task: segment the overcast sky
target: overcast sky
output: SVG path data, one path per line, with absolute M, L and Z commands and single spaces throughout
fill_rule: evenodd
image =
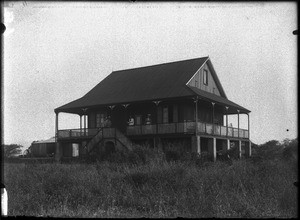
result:
M 114 70 L 119 70 L 201 57 L 209 56 L 225 91 L 229 99 L 250 110 L 250 135 L 253 142 L 260 144 L 273 139 L 281 141 L 286 138 L 295 138 L 297 133 L 297 37 L 291 33 L 297 29 L 297 4 L 290 2 L 251 3 L 177 3 L 129 3 L 73 2 L 9 2 L 4 4 L 4 22 L 7 28 L 3 40 L 4 44 L 2 72 L 2 114 L 3 120 L 2 135 L 5 144 L 17 143 L 29 148 L 31 141 L 47 139 L 55 135 L 55 108 L 81 97 Z M 79 128 L 79 115 L 59 114 L 59 129 Z M 242 115 L 241 120 L 242 127 L 247 128 L 247 115 Z M 230 119 L 236 124 L 237 115 Z

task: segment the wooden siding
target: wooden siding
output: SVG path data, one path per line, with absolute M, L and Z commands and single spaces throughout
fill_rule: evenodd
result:
M 198 120 L 203 122 L 212 123 L 213 113 L 213 109 L 211 104 L 210 103 L 200 102 L 198 104 Z M 224 120 L 222 110 L 218 108 L 217 109 L 215 105 L 214 114 L 215 124 L 222 125 L 224 125 Z
M 151 124 L 172 123 L 181 123 L 191 121 L 195 121 L 195 104 L 192 99 L 188 100 L 181 100 L 169 102 L 162 102 L 157 106 L 153 103 L 136 104 L 130 105 L 126 108 L 120 105 L 119 106 L 115 106 L 112 110 L 108 109 L 100 109 L 90 110 L 88 117 L 88 128 L 92 129 L 96 128 L 96 114 L 101 112 L 107 114 L 111 116 L 112 127 L 115 127 L 119 129 L 123 132 L 125 132 L 130 115 L 134 118 L 134 125 L 137 125 L 136 115 L 141 117 L 141 125 L 145 125 L 145 121 L 147 114 L 151 114 Z M 198 120 L 203 122 L 212 123 L 212 104 L 204 101 L 198 101 Z M 221 108 L 217 108 L 215 107 L 215 123 L 219 125 L 224 125 L 223 114 Z M 163 120 L 164 116 L 163 109 L 166 108 L 165 113 L 165 121 Z M 70 136 L 66 130 L 67 136 Z M 72 137 L 76 134 L 71 134 Z
M 111 118 L 112 126 L 115 127 L 119 128 L 122 132 L 125 132 L 127 124 L 127 122 L 129 118 L 127 108 L 126 110 L 124 106 L 116 106 L 111 112 Z
M 213 78 L 210 70 L 207 64 L 205 63 L 202 68 L 200 68 L 188 84 L 188 85 L 199 88 L 200 89 L 214 94 L 220 96 L 220 93 L 218 88 Z M 208 73 L 207 85 L 204 84 L 203 79 L 203 74 L 205 69 L 206 71 L 207 69 Z
M 94 112 L 92 112 L 88 114 L 88 128 L 96 128 L 96 113 Z
M 89 110 L 88 117 L 87 122 L 88 120 L 88 128 L 95 128 L 97 127 L 96 120 L 96 115 L 101 113 L 105 115 L 105 117 L 108 115 L 109 111 L 107 108 L 100 108 L 98 109 L 93 109 Z M 85 124 L 82 124 L 82 128 L 84 125 Z
M 144 124 L 145 124 L 145 120 L 147 115 L 150 114 L 150 118 L 152 122 L 152 123 L 156 123 L 157 117 L 157 112 L 156 105 L 152 102 L 148 102 L 150 103 L 137 104 L 133 104 L 128 106 L 126 110 L 123 107 L 123 111 L 126 111 L 125 118 L 126 121 L 128 121 L 130 116 L 131 116 L 134 118 L 134 122 L 136 125 L 136 116 L 141 116 L 141 123 Z
M 35 157 L 43 157 L 47 156 L 52 155 L 55 153 L 55 143 L 33 143 L 30 148 L 31 150 L 32 155 Z
M 192 103 L 187 103 L 183 105 L 183 121 L 180 122 L 182 122 L 186 120 L 187 121 L 194 121 L 195 119 L 195 107 L 194 103 L 190 102 Z

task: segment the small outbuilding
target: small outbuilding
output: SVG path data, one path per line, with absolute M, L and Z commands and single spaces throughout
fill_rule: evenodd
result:
M 55 137 L 52 137 L 52 138 L 45 140 L 38 141 L 34 141 L 31 145 L 29 149 L 29 151 L 33 157 L 53 157 L 55 153 Z

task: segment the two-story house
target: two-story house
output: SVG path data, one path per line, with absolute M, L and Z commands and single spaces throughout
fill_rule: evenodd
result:
M 251 146 L 249 128 L 249 110 L 229 100 L 220 82 L 209 57 L 203 57 L 194 59 L 180 61 L 124 70 L 114 71 L 82 97 L 76 100 L 55 109 L 56 117 L 56 159 L 72 156 L 72 149 L 79 148 L 79 156 L 87 155 L 94 151 L 131 149 L 132 143 L 147 143 L 155 147 L 174 142 L 182 142 L 186 150 L 199 153 L 207 152 L 215 162 L 217 151 L 226 151 L 233 143 L 239 148 L 239 156 L 251 156 Z M 77 114 L 80 125 L 78 129 L 58 130 L 58 117 L 61 112 L 73 114 Z M 248 130 L 240 128 L 240 114 L 248 114 Z M 238 121 L 238 127 L 228 126 L 228 115 L 236 114 Z

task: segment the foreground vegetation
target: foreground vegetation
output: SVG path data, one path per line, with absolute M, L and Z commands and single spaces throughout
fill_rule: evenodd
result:
M 249 217 L 297 217 L 297 197 L 298 189 L 293 183 L 298 180 L 297 152 L 298 148 L 298 139 L 281 144 L 274 140 L 253 149 L 253 157 L 248 159 L 234 160 L 230 163 L 220 162 L 213 163 L 205 162 L 193 157 L 187 157 L 174 161 L 158 150 L 151 150 L 142 148 L 129 155 L 114 154 L 104 162 L 98 162 L 91 164 L 20 164 L 8 163 L 4 165 L 4 182 L 7 188 L 9 199 L 9 215 L 68 217 Z

